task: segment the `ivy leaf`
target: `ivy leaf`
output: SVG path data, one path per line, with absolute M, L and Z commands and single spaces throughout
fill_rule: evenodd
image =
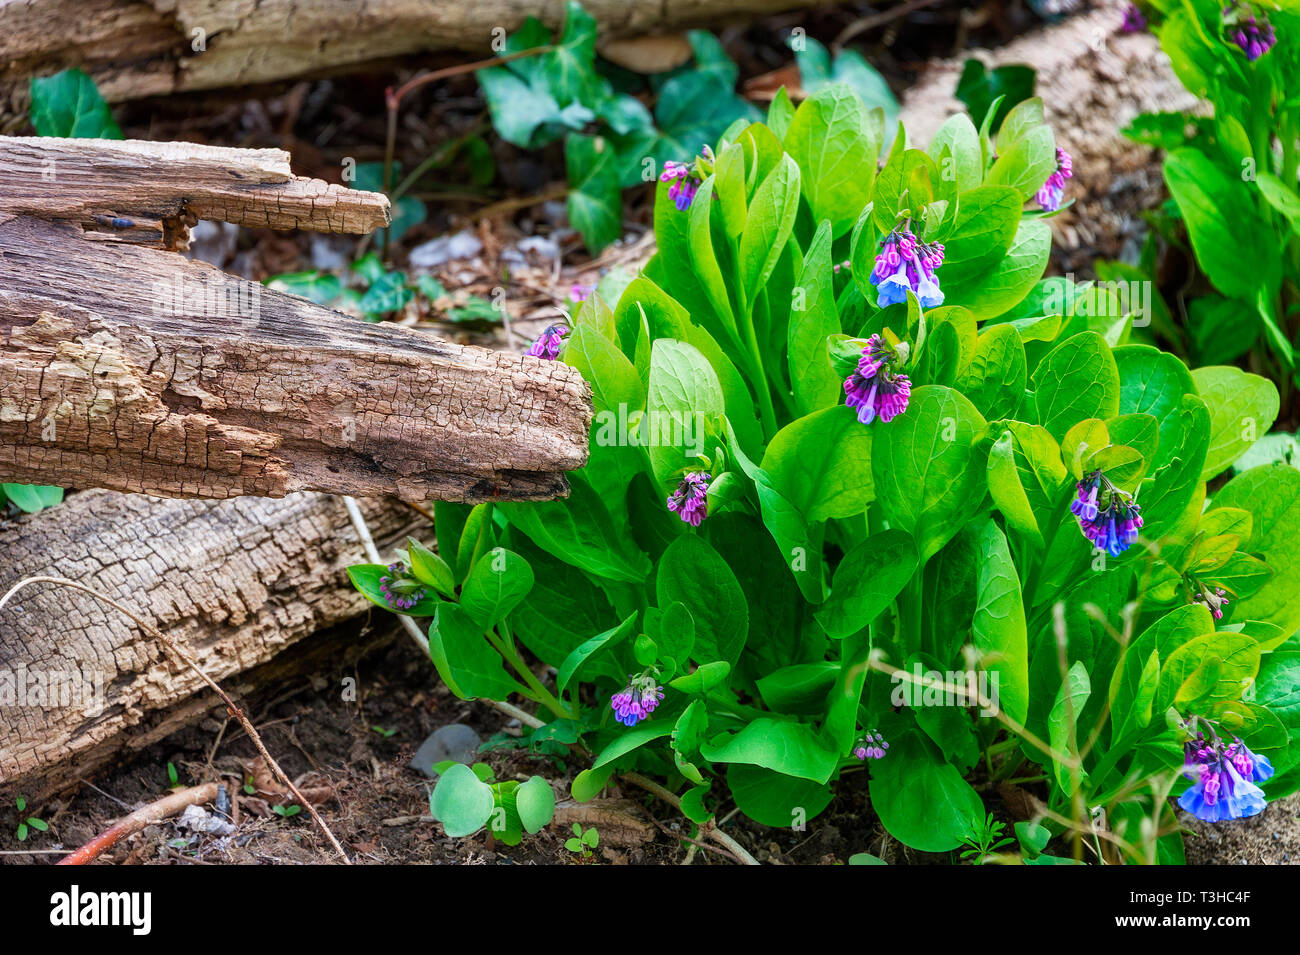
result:
M 77 138 L 122 139 L 123 135 L 92 79 L 85 72 L 74 68 L 46 77 L 33 77 L 30 82 L 31 106 L 31 121 L 38 135 Z

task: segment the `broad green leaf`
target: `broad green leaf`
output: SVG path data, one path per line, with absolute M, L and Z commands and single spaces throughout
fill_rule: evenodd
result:
M 534 575 L 529 563 L 517 554 L 502 547 L 497 547 L 481 556 L 471 570 L 460 594 L 460 606 L 484 630 L 491 630 L 526 597 L 533 587 Z
M 701 755 L 710 762 L 751 764 L 790 776 L 826 783 L 838 765 L 838 755 L 823 744 L 811 725 L 759 717 L 734 734 L 723 734 L 701 745 Z
M 808 201 L 814 221 L 829 220 L 835 238 L 848 233 L 871 196 L 881 141 L 871 136 L 866 112 L 858 95 L 846 84 L 833 84 L 818 91 L 804 101 L 797 109 L 784 139 L 785 148 L 799 165 L 803 192 Z
M 914 544 L 907 534 L 898 529 L 887 529 L 858 542 L 844 557 L 835 571 L 830 594 L 815 616 L 829 637 L 838 639 L 845 637 L 867 626 L 894 601 L 917 569 L 917 556 Z
M 457 763 L 442 773 L 430 796 L 430 809 L 434 818 L 442 823 L 447 835 L 454 838 L 472 835 L 487 824 L 495 807 L 495 799 L 492 789 L 478 778 L 470 767 Z
M 926 852 L 945 852 L 956 848 L 981 830 L 985 817 L 983 805 L 978 795 L 955 768 L 940 756 L 913 730 L 891 741 L 891 747 L 885 758 L 872 767 L 871 791 L 873 808 L 890 834 L 909 847 Z
M 1262 435 L 1268 432 L 1278 415 L 1279 399 L 1277 388 L 1267 379 L 1232 366 L 1212 366 L 1195 369 L 1191 374 L 1197 390 L 1209 409 L 1212 429 L 1209 446 L 1201 475 L 1202 480 L 1208 480 L 1225 470 Z
M 811 523 L 834 518 L 847 518 L 862 513 L 873 498 L 871 463 L 871 429 L 859 423 L 852 409 L 839 404 L 798 419 L 773 436 L 762 462 L 762 469 L 768 476 L 773 487 Z
M 732 664 L 736 662 L 744 645 L 748 631 L 748 606 L 742 589 L 731 569 L 712 547 L 699 536 L 685 535 L 674 541 L 665 552 L 659 563 L 656 581 L 657 605 L 664 607 L 679 600 L 690 613 L 695 625 L 695 643 L 692 656 L 699 664 L 722 661 Z
M 942 386 L 923 386 L 913 391 L 907 411 L 889 423 L 875 425 L 871 458 L 877 497 L 891 525 L 908 532 L 916 542 L 921 564 L 935 554 L 960 528 L 983 497 L 985 486 L 983 453 L 974 446 L 987 424 L 972 404 L 958 392 Z
M 1120 378 L 1111 350 L 1101 336 L 1093 332 L 1083 332 L 1061 343 L 1042 360 L 1034 372 L 1035 406 L 1038 422 L 1054 437 L 1060 440 L 1075 423 L 1088 418 L 1110 418 L 1120 411 Z
M 1021 593 L 1021 583 L 1005 537 L 994 521 L 985 524 L 979 539 L 977 606 L 973 622 L 974 645 L 979 650 L 981 668 L 997 675 L 997 701 L 1002 711 L 1021 723 L 1027 716 L 1029 703 L 1028 646 L 1024 605 Z
M 123 135 L 92 79 L 80 69 L 69 69 L 47 77 L 33 77 L 30 82 L 31 108 L 31 120 L 38 136 L 77 138 L 122 139 Z

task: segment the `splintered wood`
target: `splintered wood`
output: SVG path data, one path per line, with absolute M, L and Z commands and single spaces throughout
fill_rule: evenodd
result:
M 0 197 L 0 481 L 108 488 L 173 497 L 281 496 L 299 490 L 465 501 L 552 498 L 568 492 L 563 472 L 584 466 L 591 413 L 590 390 L 577 372 L 562 364 L 450 344 L 397 326 L 368 324 L 167 252 L 196 217 L 265 227 L 364 232 L 389 222 L 385 197 L 291 176 L 283 151 L 105 141 L 0 138 L 6 189 Z

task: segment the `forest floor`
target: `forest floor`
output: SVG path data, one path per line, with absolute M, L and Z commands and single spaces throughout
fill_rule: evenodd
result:
M 507 745 L 518 726 L 494 709 L 457 700 L 438 681 L 431 665 L 407 639 L 395 639 L 350 671 L 304 672 L 295 683 L 275 686 L 243 702 L 269 749 L 290 776 L 329 780 L 330 793 L 316 807 L 356 864 L 666 864 L 732 864 L 714 845 L 692 851 L 689 823 L 672 809 L 632 786 L 614 784 L 590 804 L 567 805 L 568 785 L 582 764 L 499 745 L 476 757 L 491 766 L 498 780 L 541 775 L 553 784 L 560 807 L 555 824 L 511 848 L 482 835 L 450 839 L 429 816 L 428 794 L 434 782 L 409 765 L 421 742 L 437 729 L 452 723 L 470 727 L 485 742 Z M 174 769 L 179 786 L 222 778 L 238 802 L 236 831 L 228 836 L 192 832 L 176 819 L 153 825 L 113 847 L 97 860 L 102 864 L 330 864 L 338 858 L 305 811 L 283 819 L 264 800 L 241 795 L 242 784 L 263 771 L 251 742 L 217 705 L 207 719 L 153 746 L 123 764 L 99 774 L 66 799 L 28 808 L 49 823 L 49 832 L 33 832 L 24 844 L 16 841 L 17 811 L 7 806 L 0 819 L 0 861 L 47 864 L 101 832 L 129 810 L 166 795 Z M 724 829 L 763 864 L 845 864 L 853 854 L 867 852 L 891 864 L 956 864 L 959 853 L 916 853 L 887 836 L 870 808 L 865 774 L 846 777 L 830 807 L 800 830 L 763 828 L 722 806 Z M 1200 825 L 1182 813 L 1189 864 L 1286 864 L 1300 862 L 1300 797 L 1290 797 L 1252 819 L 1213 826 Z M 573 822 L 600 832 L 600 847 L 587 859 L 564 848 Z M 995 813 L 1010 823 L 1009 807 L 990 794 Z M 355 682 L 355 700 L 344 700 L 341 688 L 348 677 Z M 1068 854 L 1068 847 L 1052 845 L 1052 852 Z

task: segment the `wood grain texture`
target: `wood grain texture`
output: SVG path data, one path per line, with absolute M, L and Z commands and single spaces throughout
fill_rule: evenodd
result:
M 7 213 L 76 220 L 93 229 L 98 217 L 138 218 L 157 221 L 188 216 L 252 227 L 363 234 L 390 224 L 389 202 L 386 196 L 292 175 L 289 153 L 278 149 L 240 149 L 193 144 L 38 137 L 0 137 L 0 169 L 5 170 L 5 187 L 0 193 L 0 219 Z
M 531 14 L 554 28 L 563 22 L 564 0 L 476 0 L 472 4 L 439 0 L 0 0 L 0 84 L 25 82 L 27 75 L 78 66 L 90 72 L 109 101 L 266 82 L 329 72 L 399 56 L 446 49 L 489 52 L 494 29 L 515 30 Z M 752 18 L 771 12 L 812 6 L 826 0 L 658 0 L 649 4 L 624 0 L 585 0 L 584 5 L 600 25 L 603 35 L 627 36 L 689 26 L 718 27 L 729 18 Z
M 0 593 L 28 575 L 65 576 L 102 591 L 132 609 L 188 651 L 211 677 L 219 681 L 258 666 L 303 638 L 365 612 L 371 605 L 349 585 L 344 568 L 366 559 L 339 497 L 298 493 L 279 500 L 244 498 L 228 501 L 163 500 L 91 490 L 72 496 L 58 508 L 0 524 Z M 208 712 L 216 698 L 192 671 L 115 610 L 83 593 L 38 583 L 19 593 L 0 613 L 0 785 L 40 777 L 42 792 L 63 785 L 127 749 L 139 749 Z M 378 544 L 385 551 L 415 529 L 409 510 L 370 500 L 362 506 Z M 33 687 L 53 688 L 59 679 L 69 689 L 37 698 Z M 228 687 L 229 691 L 252 685 L 246 677 Z M 15 692 L 21 679 L 26 695 Z
M 77 226 L 16 216 L 0 224 L 0 478 L 6 481 L 218 498 L 247 494 L 277 497 L 299 490 L 465 501 L 552 498 L 568 491 L 562 472 L 584 466 L 591 413 L 590 390 L 577 371 L 560 363 L 448 343 L 395 325 L 368 324 L 164 251 L 122 244 L 79 242 Z

